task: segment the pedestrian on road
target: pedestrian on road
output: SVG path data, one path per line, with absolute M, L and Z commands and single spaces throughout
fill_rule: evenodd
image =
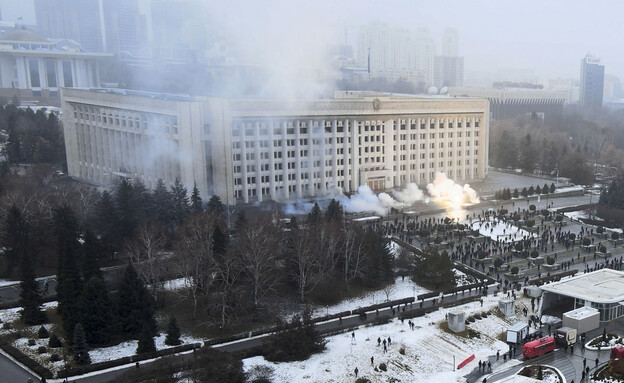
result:
M 356 379 L 358 375 L 358 373 L 359 371 L 357 367 L 356 367 L 354 371 L 355 375 Z
M 374 356 L 371 356 L 371 365 L 374 366 Z
M 584 358 L 583 361 L 583 369 L 585 369 L 586 365 L 586 358 Z
M 589 376 L 589 371 L 590 369 L 588 365 L 585 370 L 586 374 L 586 376 Z
M 496 361 L 499 361 L 500 355 L 500 350 L 498 350 L 496 354 Z
M 482 382 L 483 383 L 487 383 L 487 379 L 485 377 Z
M 584 380 L 586 375 L 585 370 L 582 370 L 582 379 L 580 380 Z
M 342 325 L 342 318 L 340 315 L 339 320 L 339 325 Z
M 595 368 L 597 368 L 599 363 L 599 359 L 598 356 L 595 360 Z
M 482 365 L 482 363 L 480 359 L 478 363 L 479 369 L 479 371 L 481 371 Z
M 489 372 L 493 371 L 492 370 L 491 363 L 489 360 L 488 363 L 487 362 Z
M 507 353 L 504 353 L 503 356 L 504 362 L 506 362 L 507 357 Z
M 571 350 L 571 354 L 573 354 L 574 349 L 574 345 L 573 344 L 570 346 Z

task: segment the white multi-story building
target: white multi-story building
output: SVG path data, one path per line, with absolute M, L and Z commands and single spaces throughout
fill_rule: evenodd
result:
M 204 99 L 111 89 L 62 89 L 62 99 L 67 158 L 69 174 L 75 178 L 102 185 L 110 184 L 119 177 L 140 178 L 150 188 L 159 178 L 168 183 L 178 179 L 190 188 L 196 183 L 203 197 L 216 194 L 229 204 L 274 200 L 282 201 L 333 194 L 340 188 L 351 192 L 365 184 L 378 191 L 401 187 L 413 182 L 422 185 L 432 181 L 436 172 L 443 172 L 460 183 L 486 177 L 489 121 L 488 101 L 484 99 L 396 97 L 386 95 L 340 92 L 332 99 L 298 101 Z
M 414 34 L 407 28 L 391 26 L 383 23 L 372 23 L 360 26 L 358 31 L 357 48 L 357 61 L 360 66 L 377 74 L 389 71 L 405 71 L 412 72 L 406 77 L 411 78 L 424 78 L 425 84 L 430 85 L 433 81 L 433 59 L 435 51 L 435 46 L 433 40 L 426 29 L 418 29 Z

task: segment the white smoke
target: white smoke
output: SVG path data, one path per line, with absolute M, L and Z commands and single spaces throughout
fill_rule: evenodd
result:
M 462 186 L 456 183 L 447 177 L 445 173 L 440 172 L 436 172 L 434 182 L 427 185 L 427 191 L 435 200 L 447 201 L 456 206 L 460 206 L 468 203 L 472 204 L 479 203 L 479 199 L 475 190 L 471 188 L 468 184 Z
M 409 183 L 404 190 L 400 191 L 394 191 L 393 193 L 396 199 L 406 205 L 411 205 L 418 201 L 424 200 L 425 198 L 424 192 L 414 183 Z

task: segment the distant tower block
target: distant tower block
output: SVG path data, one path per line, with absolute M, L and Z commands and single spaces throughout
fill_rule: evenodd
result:
M 457 311 L 453 312 L 449 312 L 448 315 L 448 326 L 451 331 L 456 332 L 461 332 L 465 330 L 465 313 L 460 311 Z
M 515 301 L 510 299 L 503 299 L 499 301 L 499 305 L 498 306 L 503 315 L 507 317 L 511 317 L 515 316 Z

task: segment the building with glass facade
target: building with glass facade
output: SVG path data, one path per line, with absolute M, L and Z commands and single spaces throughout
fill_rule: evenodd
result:
M 547 284 L 540 287 L 544 293 L 542 309 L 554 306 L 566 306 L 570 310 L 582 307 L 591 307 L 597 309 L 600 313 L 600 321 L 604 322 L 613 320 L 624 316 L 624 272 L 610 269 L 602 269 L 590 273 L 582 274 L 566 279 L 560 281 Z

